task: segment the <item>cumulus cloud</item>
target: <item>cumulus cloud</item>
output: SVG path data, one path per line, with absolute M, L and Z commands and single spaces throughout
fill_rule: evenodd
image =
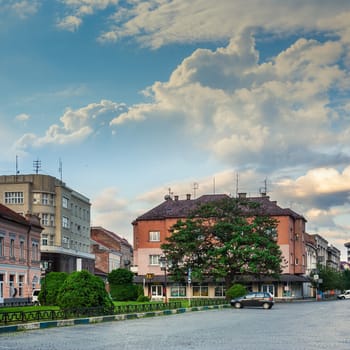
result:
M 167 82 L 157 82 L 145 91 L 154 99 L 152 103 L 134 105 L 113 120 L 110 124 L 116 126 L 126 122 L 140 122 L 152 118 L 176 118 L 186 131 L 190 130 L 192 138 L 215 157 L 240 169 L 253 164 L 260 170 L 288 167 L 298 164 L 303 164 L 309 167 L 319 167 L 324 165 L 343 166 L 349 163 L 350 154 L 345 145 L 350 145 L 346 138 L 350 133 L 348 107 L 344 101 L 343 109 L 338 102 L 338 111 L 329 107 L 332 102 L 332 92 L 343 90 L 343 80 L 349 78 L 349 72 L 337 65 L 345 50 L 339 41 L 320 42 L 315 40 L 299 39 L 290 47 L 268 62 L 260 63 L 251 31 L 246 29 L 239 37 L 232 39 L 228 45 L 214 51 L 199 49 L 181 63 L 174 71 Z
M 125 104 L 120 104 L 107 100 L 102 100 L 98 103 L 92 103 L 79 109 L 74 110 L 71 108 L 67 108 L 63 115 L 60 118 L 61 125 L 55 124 L 50 126 L 46 131 L 44 136 L 39 136 L 31 133 L 23 135 L 16 143 L 15 148 L 19 150 L 25 150 L 31 147 L 42 147 L 48 144 L 64 144 L 81 142 L 101 127 L 108 127 L 109 122 L 113 115 L 121 113 L 125 108 Z
M 119 0 L 60 0 L 66 8 L 69 14 L 59 18 L 57 25 L 60 29 L 71 31 L 75 31 L 79 28 L 83 21 L 83 17 L 89 15 L 93 15 L 97 11 L 104 10 L 109 6 L 118 4 Z
M 22 19 L 24 19 L 35 14 L 38 10 L 40 6 L 40 1 L 38 0 L 0 0 L 0 6 L 3 12 L 5 13 L 7 12 L 12 13 L 18 17 Z

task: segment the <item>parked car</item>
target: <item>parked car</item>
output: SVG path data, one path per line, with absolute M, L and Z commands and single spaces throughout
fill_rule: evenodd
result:
M 345 290 L 344 292 L 338 295 L 337 296 L 338 299 L 350 299 L 350 290 Z
M 40 303 L 38 298 L 40 291 L 40 289 L 34 289 L 32 293 L 32 303 L 35 305 L 40 305 Z
M 237 298 L 231 300 L 231 306 L 236 307 L 234 308 L 253 307 L 262 307 L 265 309 L 271 309 L 274 304 L 274 299 L 272 295 L 268 292 L 251 292 L 241 297 Z

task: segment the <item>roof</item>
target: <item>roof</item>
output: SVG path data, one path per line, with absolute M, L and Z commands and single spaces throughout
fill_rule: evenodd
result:
M 190 199 L 182 200 L 167 198 L 164 202 L 140 216 L 134 221 L 134 223 L 138 221 L 155 220 L 162 220 L 168 218 L 184 218 L 189 216 L 195 209 L 204 204 L 230 198 L 227 194 L 213 194 L 211 195 L 204 195 L 196 199 Z M 306 219 L 289 208 L 285 209 L 278 206 L 276 201 L 271 201 L 268 196 L 264 196 L 260 197 L 249 197 L 245 200 L 260 203 L 260 207 L 264 213 L 273 216 L 289 216 L 295 219 L 302 219 L 306 221 Z
M 25 225 L 27 226 L 31 224 L 26 220 L 26 218 L 19 214 L 2 204 L 0 204 L 0 219 L 1 219 L 14 222 L 18 224 Z

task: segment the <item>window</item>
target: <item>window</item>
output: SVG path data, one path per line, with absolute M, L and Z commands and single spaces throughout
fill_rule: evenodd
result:
M 203 296 L 207 297 L 209 295 L 208 292 L 208 286 L 204 285 L 195 285 L 197 286 L 193 286 L 193 296 L 196 297 L 203 297 Z
M 62 207 L 64 208 L 68 208 L 68 202 L 69 202 L 68 198 L 64 197 L 62 197 Z
M 25 250 L 24 246 L 24 242 L 22 239 L 20 242 L 20 259 L 23 260 L 24 258 L 24 250 Z
M 68 229 L 70 228 L 69 222 L 69 218 L 68 218 L 64 216 L 62 218 L 62 227 Z
M 159 259 L 160 255 L 150 255 L 149 258 L 149 265 L 159 265 Z
M 5 192 L 5 204 L 22 204 L 24 203 L 24 199 L 23 192 Z
M 163 296 L 163 286 L 159 285 L 152 285 L 151 287 L 151 291 L 152 297 L 158 297 Z
M 39 259 L 39 243 L 36 241 L 32 241 L 32 261 L 38 261 Z
M 185 297 L 186 295 L 186 287 L 182 286 L 171 286 L 170 291 L 171 298 L 172 297 Z
M 160 231 L 150 231 L 149 234 L 149 241 L 152 242 L 159 242 L 160 240 Z
M 41 215 L 41 224 L 45 226 L 48 226 L 49 224 L 49 214 L 44 213 L 42 214 Z
M 215 297 L 224 297 L 226 293 L 225 288 L 224 286 L 216 286 L 215 289 Z
M 18 295 L 19 297 L 23 297 L 23 291 L 24 281 L 24 277 L 23 275 L 19 275 L 18 288 Z
M 0 236 L 0 257 L 3 257 L 4 255 L 4 237 Z
M 10 241 L 10 258 L 14 258 L 15 256 L 14 251 L 15 243 L 15 239 L 11 238 Z
M 48 237 L 45 233 L 44 235 L 43 233 L 41 242 L 43 246 L 47 246 L 48 244 Z

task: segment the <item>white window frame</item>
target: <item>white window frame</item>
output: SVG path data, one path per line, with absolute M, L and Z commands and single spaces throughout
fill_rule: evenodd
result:
M 69 229 L 70 227 L 70 222 L 68 217 L 64 216 L 62 216 L 62 227 L 66 229 Z
M 23 204 L 24 202 L 24 193 L 19 191 L 17 192 L 5 192 L 4 195 L 4 200 L 5 204 Z
M 160 231 L 149 231 L 149 241 L 152 242 L 159 242 L 160 240 Z
M 68 198 L 63 196 L 62 199 L 62 207 L 68 209 L 69 205 L 69 200 Z
M 149 265 L 152 266 L 158 266 L 160 265 L 159 261 L 160 255 L 158 254 L 152 254 L 150 255 L 149 256 Z

